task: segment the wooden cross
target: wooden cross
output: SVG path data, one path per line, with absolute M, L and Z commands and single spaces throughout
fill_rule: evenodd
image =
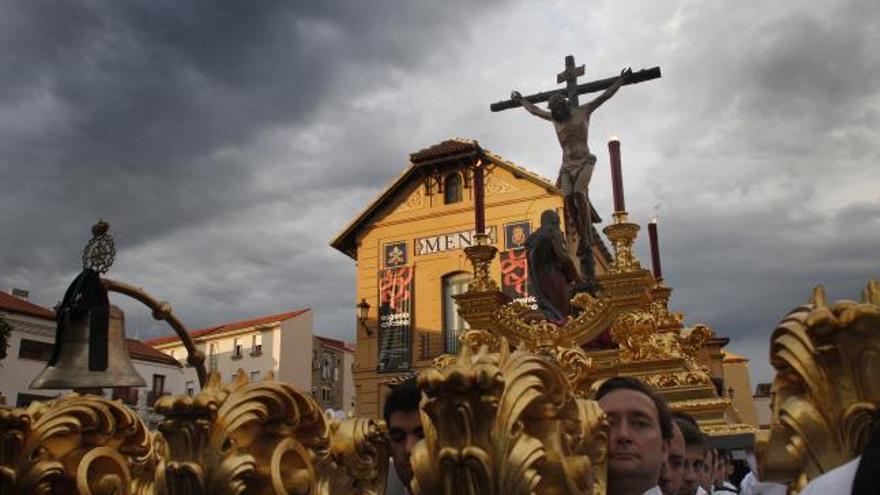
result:
M 571 106 L 578 107 L 577 78 L 585 74 L 585 65 L 582 65 L 576 68 L 573 54 L 565 57 L 565 70 L 557 75 L 557 83 L 559 84 L 566 83 L 566 90 L 568 99 Z
M 559 84 L 566 82 L 566 88 L 547 91 L 521 97 L 535 104 L 549 100 L 552 95 L 559 93 L 566 96 L 575 107 L 578 103 L 578 95 L 605 90 L 617 80 L 619 76 L 602 79 L 581 84 L 577 84 L 577 77 L 584 75 L 585 69 L 583 65 L 576 67 L 574 57 L 570 55 L 565 58 L 565 70 L 557 75 L 557 80 Z M 622 85 L 629 85 L 651 80 L 661 77 L 661 72 L 659 66 L 631 73 L 624 81 Z M 496 112 L 521 106 L 521 102 L 508 99 L 492 103 L 490 107 L 491 111 Z

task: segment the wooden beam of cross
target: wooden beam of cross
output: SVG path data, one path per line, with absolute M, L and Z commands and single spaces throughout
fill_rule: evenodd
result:
M 566 56 L 566 69 L 557 75 L 557 83 L 565 82 L 567 87 L 521 97 L 535 104 L 547 101 L 553 94 L 563 94 L 575 105 L 577 105 L 577 95 L 601 91 L 607 89 L 617 80 L 618 76 L 577 84 L 577 77 L 584 75 L 584 66 L 576 67 L 573 56 Z M 659 66 L 634 72 L 625 78 L 623 85 L 635 84 L 655 79 L 662 77 Z M 504 100 L 490 104 L 490 110 L 494 112 L 520 107 L 522 103 L 512 100 Z
M 571 105 L 575 107 L 579 105 L 578 101 L 577 84 L 577 77 L 585 75 L 585 66 L 583 65 L 576 67 L 573 54 L 565 57 L 565 70 L 557 75 L 557 83 L 559 84 L 566 83 L 566 88 L 567 96 Z

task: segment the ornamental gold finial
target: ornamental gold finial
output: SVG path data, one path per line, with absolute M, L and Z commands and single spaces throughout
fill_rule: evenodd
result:
M 112 237 L 108 234 L 109 228 L 109 224 L 101 218 L 91 229 L 92 237 L 84 248 L 82 255 L 83 269 L 91 269 L 101 274 L 106 273 L 112 265 L 115 259 L 115 243 Z
M 880 281 L 876 280 L 870 280 L 862 294 L 862 302 L 869 304 L 880 305 Z
M 817 308 L 823 308 L 827 307 L 827 301 L 826 292 L 824 286 L 820 284 L 815 287 L 812 291 L 811 299 L 809 299 L 809 303 Z

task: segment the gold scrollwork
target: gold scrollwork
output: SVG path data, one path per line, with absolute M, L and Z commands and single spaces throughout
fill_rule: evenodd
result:
M 325 495 L 357 492 L 379 494 L 384 490 L 384 475 L 387 465 L 388 449 L 384 442 L 384 424 L 360 419 L 351 419 L 336 423 L 327 419 L 314 399 L 269 376 L 264 380 L 250 383 L 241 370 L 231 384 L 222 384 L 218 374 L 212 374 L 205 389 L 195 396 L 162 397 L 155 407 L 166 419 L 158 426 L 167 445 L 156 475 L 161 492 L 170 495 L 197 494 L 238 494 L 243 492 L 258 494 L 300 494 L 313 493 Z
M 0 409 L 0 446 L 0 494 L 42 493 L 123 494 L 154 494 L 153 474 L 157 459 L 153 444 L 153 436 L 135 413 L 120 402 L 107 400 L 97 396 L 72 394 L 56 400 L 32 403 L 27 409 Z
M 595 486 L 604 486 L 607 437 L 604 415 L 596 403 L 573 395 L 564 372 L 558 365 L 531 352 L 511 351 L 502 337 L 498 353 L 490 353 L 485 345 L 475 356 L 469 346 L 462 346 L 455 363 L 441 370 L 428 368 L 419 378 L 424 395 L 423 415 L 426 437 L 414 450 L 412 460 L 415 474 L 414 489 L 415 494 L 441 493 L 520 494 L 566 493 L 591 494 Z
M 773 385 L 772 423 L 769 431 L 759 432 L 757 448 L 761 478 L 787 483 L 795 490 L 801 489 L 809 480 L 852 459 L 862 451 L 869 436 L 871 426 L 877 419 L 880 402 L 880 387 L 876 378 L 880 375 L 880 283 L 873 281 L 868 284 L 861 302 L 843 300 L 829 306 L 822 286 L 815 288 L 810 303 L 793 310 L 780 323 L 771 336 L 771 362 L 777 372 Z

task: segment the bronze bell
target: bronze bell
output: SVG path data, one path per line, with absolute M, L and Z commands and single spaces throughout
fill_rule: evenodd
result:
M 124 387 L 144 387 L 146 383 L 133 367 L 128 351 L 125 336 L 123 311 L 112 304 L 109 308 L 109 321 L 107 329 L 106 352 L 106 366 L 98 370 L 93 370 L 94 366 L 90 366 L 90 314 L 77 318 L 67 312 L 62 316 L 64 329 L 56 339 L 56 348 L 57 358 L 46 367 L 29 386 L 33 389 L 82 389 Z

